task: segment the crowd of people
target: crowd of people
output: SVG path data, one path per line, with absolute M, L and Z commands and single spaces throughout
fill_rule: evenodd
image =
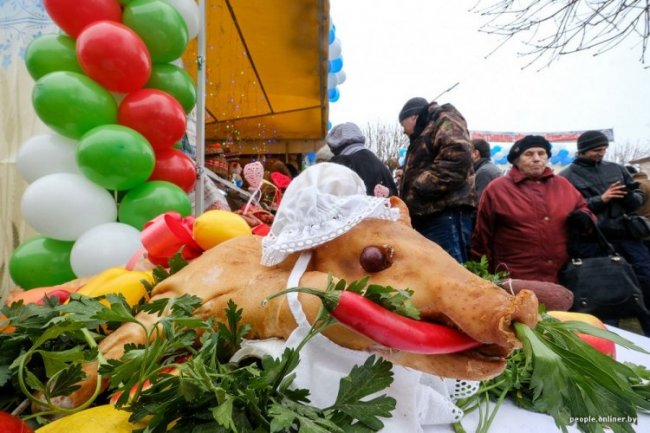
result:
M 377 184 L 385 186 L 392 195 L 398 195 L 408 207 L 414 229 L 444 249 L 460 263 L 487 257 L 490 272 L 506 271 L 511 278 L 558 283 L 560 272 L 572 258 L 585 258 L 608 255 L 597 234 L 598 230 L 622 257 L 633 266 L 646 302 L 650 307 L 650 253 L 647 240 L 630 230 L 625 221 L 630 215 L 650 215 L 650 181 L 647 175 L 634 168 L 603 160 L 609 145 L 608 137 L 600 131 L 587 131 L 578 137 L 576 159 L 557 175 L 549 166 L 552 145 L 542 136 L 529 135 L 513 143 L 507 158 L 512 166 L 505 174 L 490 161 L 490 145 L 484 140 L 470 140 L 465 118 L 454 106 L 416 97 L 408 100 L 399 113 L 398 119 L 409 142 L 403 165 L 398 171 L 395 183 L 389 169 L 365 145 L 365 136 L 354 123 L 339 124 L 330 130 L 325 142 L 332 154 L 330 161 L 346 165 L 359 174 L 367 186 L 367 193 L 373 195 Z M 646 335 L 650 335 L 650 316 L 640 315 L 638 319 Z

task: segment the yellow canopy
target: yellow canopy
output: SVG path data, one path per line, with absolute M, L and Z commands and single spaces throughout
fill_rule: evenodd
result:
M 249 153 L 285 153 L 290 147 L 295 151 L 314 150 L 327 132 L 328 107 L 327 84 L 329 13 L 329 0 L 207 0 L 206 8 L 206 140 L 230 143 L 233 149 Z M 196 78 L 196 61 L 197 45 L 195 40 L 186 52 L 184 59 L 188 72 Z

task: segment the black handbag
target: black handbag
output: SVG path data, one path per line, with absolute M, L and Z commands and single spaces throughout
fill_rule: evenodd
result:
M 644 303 L 643 294 L 633 268 L 622 256 L 618 255 L 599 229 L 595 227 L 600 243 L 608 250 L 608 256 L 587 258 L 573 258 L 560 273 L 559 278 L 560 283 L 574 293 L 574 301 L 571 311 L 587 313 L 594 315 L 602 319 L 617 319 L 627 317 L 636 317 L 649 314 Z
M 650 220 L 644 216 L 638 215 L 625 215 L 623 221 L 626 228 L 628 232 L 633 238 L 638 239 L 644 239 L 650 236 Z

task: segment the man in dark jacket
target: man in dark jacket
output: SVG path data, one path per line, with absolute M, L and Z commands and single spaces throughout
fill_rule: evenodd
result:
M 397 189 L 393 178 L 387 166 L 370 150 L 365 147 L 365 138 L 359 127 L 355 123 L 347 122 L 333 127 L 328 134 L 326 138 L 326 142 L 334 155 L 329 162 L 341 164 L 349 168 L 358 174 L 365 183 L 368 195 L 374 195 L 376 186 L 381 185 L 387 188 L 390 196 L 397 195 Z
M 586 131 L 577 140 L 577 156 L 571 165 L 559 174 L 565 176 L 582 194 L 586 198 L 589 208 L 598 218 L 598 224 L 602 231 L 618 253 L 622 255 L 634 268 L 643 292 L 646 306 L 650 306 L 650 253 L 641 240 L 633 237 L 626 228 L 624 216 L 637 210 L 645 200 L 645 195 L 627 171 L 624 166 L 603 160 L 609 144 L 607 136 L 599 131 Z M 573 254 L 585 257 L 607 254 L 597 241 L 580 243 L 578 247 L 572 246 Z M 641 321 L 645 333 L 650 336 L 650 320 Z
M 490 145 L 486 140 L 480 139 L 475 139 L 471 141 L 473 149 L 472 152 L 473 166 L 475 173 L 475 187 L 478 198 L 480 199 L 482 193 L 486 186 L 493 180 L 501 176 L 503 173 L 491 160 L 490 149 Z
M 457 109 L 450 104 L 439 105 L 436 101 L 429 103 L 423 98 L 416 97 L 407 101 L 399 114 L 399 120 L 410 141 L 406 156 L 400 188 L 400 195 L 408 206 L 413 226 L 421 234 L 438 244 L 461 264 L 468 260 L 473 218 L 477 201 L 474 185 L 474 174 L 471 155 L 471 147 L 466 121 Z

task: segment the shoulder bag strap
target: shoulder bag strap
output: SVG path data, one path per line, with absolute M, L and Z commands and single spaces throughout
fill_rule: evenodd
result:
M 594 223 L 593 226 L 598 238 L 598 242 L 604 247 L 607 249 L 609 255 L 618 255 L 612 244 L 608 241 L 604 234 L 599 227 L 597 223 Z

